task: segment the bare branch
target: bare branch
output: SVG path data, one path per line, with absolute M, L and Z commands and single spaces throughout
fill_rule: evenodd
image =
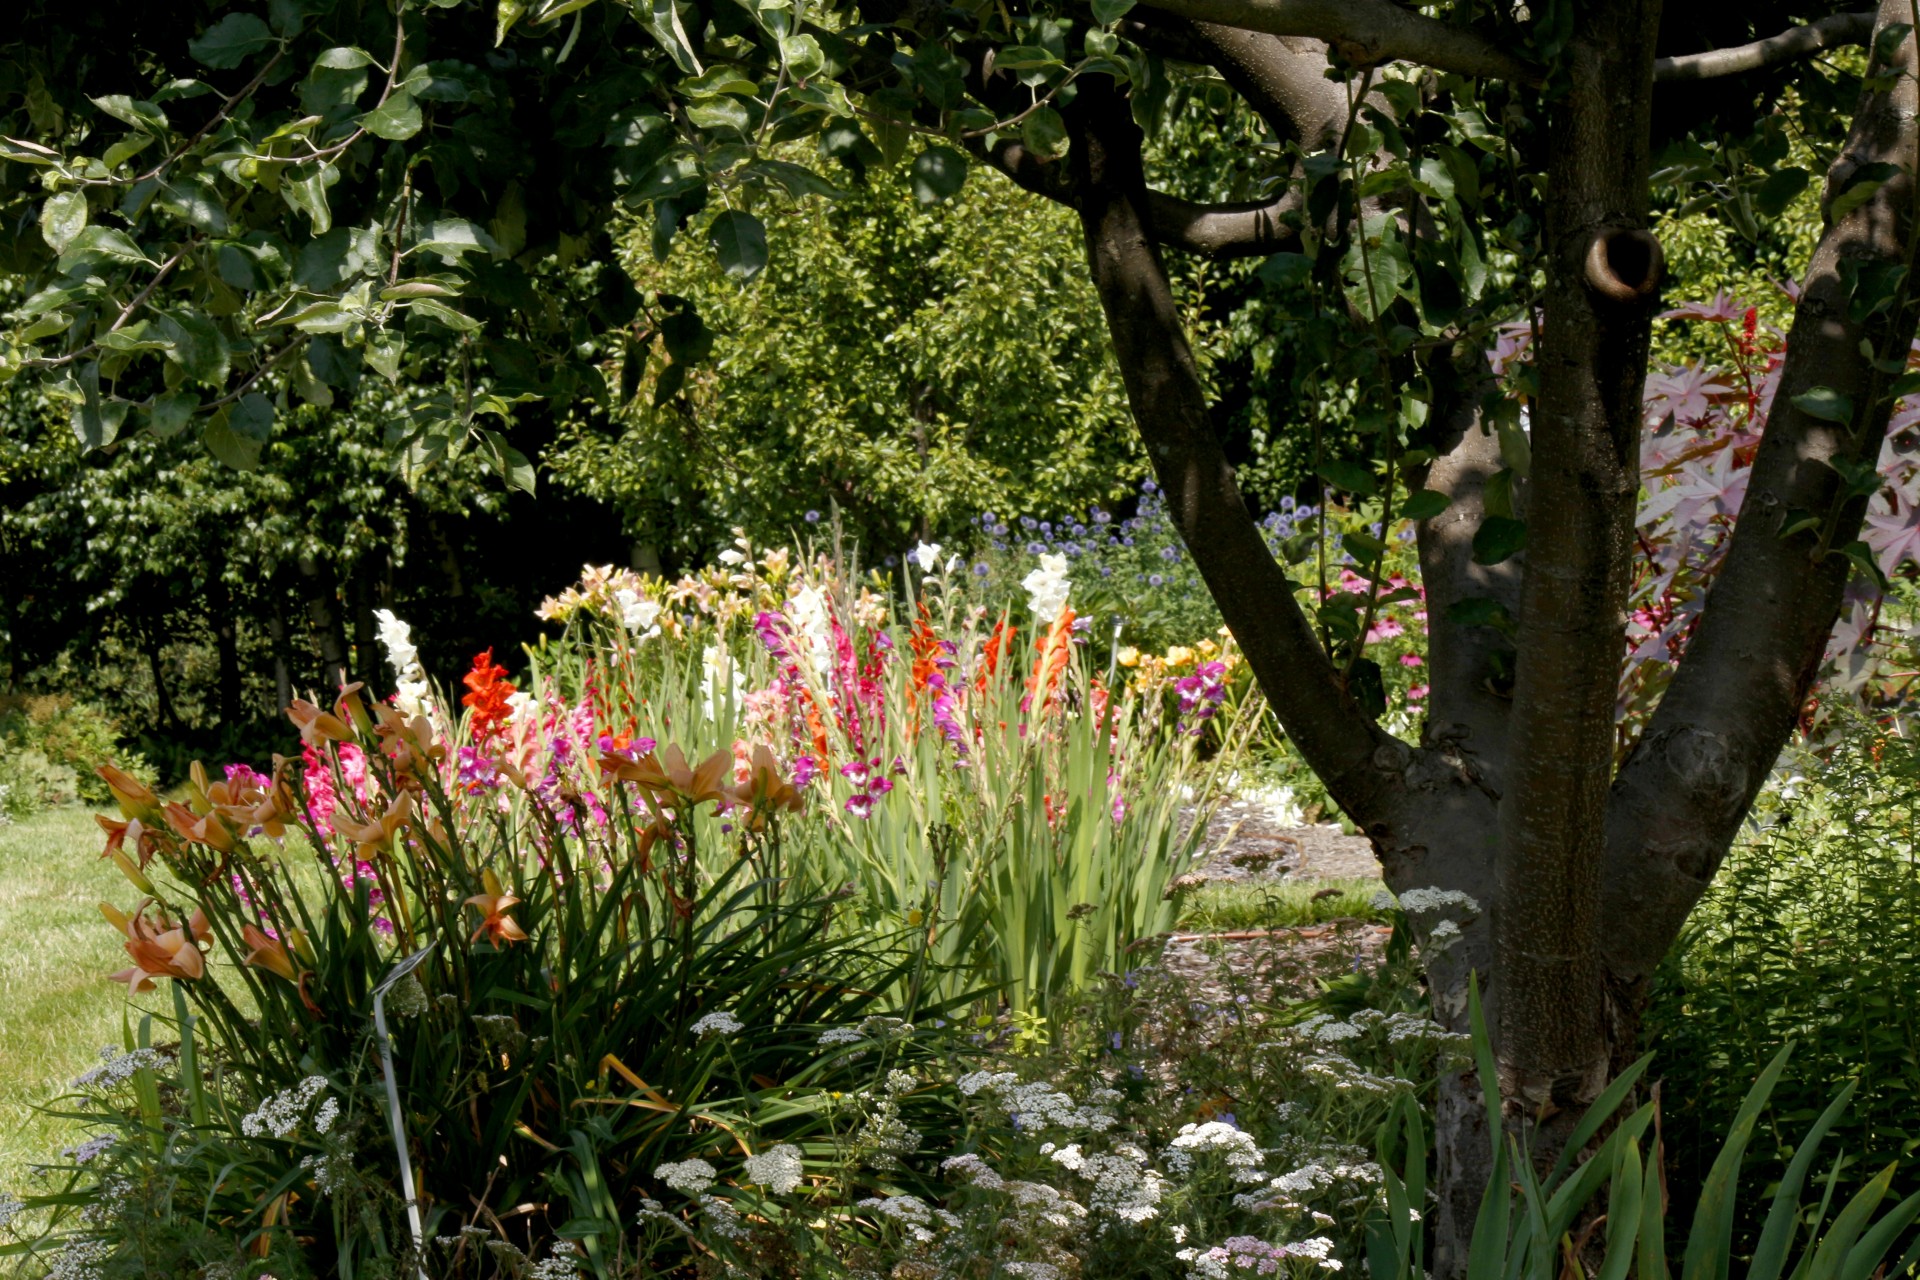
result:
M 1307 152 L 1329 148 L 1336 140 L 1348 106 L 1341 83 L 1327 78 L 1328 52 L 1325 42 L 1307 37 L 1285 37 L 1203 22 L 1193 22 L 1142 8 L 1139 19 L 1125 21 L 1121 32 L 1136 42 L 1165 56 L 1214 68 L 1264 120 L 1278 138 L 1297 140 Z
M 1692 81 L 1743 73 L 1829 48 L 1867 44 L 1871 37 L 1875 15 L 1870 11 L 1833 15 L 1748 44 L 1656 60 L 1653 67 L 1656 82 Z
M 1474 76 L 1492 77 L 1525 83 L 1539 83 L 1540 70 L 1512 55 L 1491 39 L 1468 28 L 1451 25 L 1401 7 L 1388 0 L 1147 0 L 1149 7 L 1198 21 L 1280 36 L 1306 36 L 1325 41 L 1350 62 L 1363 66 L 1393 61 L 1407 61 Z
M 1284 194 L 1273 201 L 1225 204 L 1199 204 L 1151 191 L 1146 195 L 1147 230 L 1156 242 L 1175 248 L 1219 258 L 1267 255 L 1299 244 L 1299 231 L 1285 217 L 1303 208 L 1298 190 L 1290 186 Z

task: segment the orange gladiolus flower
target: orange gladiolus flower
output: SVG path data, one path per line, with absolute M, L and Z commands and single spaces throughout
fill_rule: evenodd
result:
M 163 813 L 168 824 L 176 833 L 189 842 L 212 848 L 223 853 L 231 853 L 234 848 L 232 833 L 216 814 L 196 814 L 186 806 L 176 802 L 168 805 Z
M 473 658 L 473 668 L 463 676 L 463 683 L 469 691 L 461 699 L 462 704 L 472 710 L 472 731 L 476 741 L 485 742 L 509 719 L 510 711 L 506 699 L 517 690 L 513 682 L 503 679 L 508 670 L 493 662 L 493 651 L 491 647 Z
M 1028 694 L 1041 704 L 1034 710 L 1042 710 L 1053 701 L 1058 681 L 1070 658 L 1072 639 L 1071 627 L 1076 615 L 1071 606 L 1063 606 L 1046 635 L 1035 643 L 1040 655 L 1026 683 Z
M 255 926 L 249 924 L 242 927 L 242 939 L 250 949 L 244 963 L 268 969 L 291 982 L 298 983 L 299 974 L 287 949 L 283 944 Z
M 203 912 L 197 908 L 185 926 L 175 927 L 161 914 L 156 921 L 147 920 L 147 911 L 153 900 L 145 899 L 130 917 L 104 902 L 100 907 L 104 917 L 128 937 L 123 947 L 134 961 L 134 966 L 111 975 L 111 980 L 127 983 L 130 993 L 151 991 L 156 978 L 197 979 L 205 973 L 205 962 L 197 943 L 208 934 L 208 924 Z
M 477 942 L 483 934 L 488 935 L 496 947 L 515 941 L 525 940 L 529 937 L 520 926 L 504 913 L 521 901 L 515 895 L 505 892 L 496 874 L 490 868 L 483 871 L 484 893 L 472 896 L 465 900 L 465 905 L 476 906 L 484 917 L 469 941 Z

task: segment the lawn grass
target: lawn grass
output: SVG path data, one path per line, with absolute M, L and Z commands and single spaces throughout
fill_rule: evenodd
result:
M 97 905 L 105 900 L 130 911 L 139 895 L 112 864 L 99 858 L 104 838 L 89 809 L 75 807 L 53 810 L 0 828 L 0 1121 L 0 1192 L 25 1188 L 30 1166 L 76 1140 L 68 1126 L 36 1115 L 33 1108 L 65 1091 L 71 1080 L 96 1060 L 100 1046 L 121 1043 L 125 993 L 104 978 L 127 963 L 119 934 L 102 918 Z M 135 1003 L 150 1008 L 156 998 L 150 994 Z
M 1203 885 L 1184 896 L 1178 929 L 1184 932 L 1213 933 L 1252 929 L 1295 927 L 1348 917 L 1388 923 L 1389 914 L 1372 905 L 1373 896 L 1385 887 L 1379 879 L 1316 879 L 1296 881 L 1216 882 Z

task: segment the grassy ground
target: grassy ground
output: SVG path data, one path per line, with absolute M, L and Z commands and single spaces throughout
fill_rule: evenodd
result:
M 122 1041 L 123 991 L 104 979 L 127 962 L 116 932 L 101 916 L 97 905 L 104 900 L 130 910 L 139 896 L 110 862 L 101 861 L 102 835 L 89 810 L 69 807 L 0 827 L 0 986 L 0 1191 L 22 1187 L 30 1165 L 74 1140 L 66 1128 L 35 1115 L 32 1107 L 57 1095 L 95 1059 L 100 1046 Z
M 1337 918 L 1354 918 L 1386 921 L 1386 913 L 1372 906 L 1372 897 L 1385 887 L 1379 879 L 1318 879 L 1293 882 L 1213 882 L 1193 891 L 1183 899 L 1179 930 L 1210 933 L 1249 929 L 1293 927 L 1320 923 Z

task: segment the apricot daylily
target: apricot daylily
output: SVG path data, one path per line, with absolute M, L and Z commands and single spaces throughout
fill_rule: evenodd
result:
M 196 814 L 186 806 L 177 802 L 167 805 L 164 815 L 170 827 L 185 840 L 212 848 L 223 853 L 231 853 L 234 848 L 232 834 L 220 817 L 214 814 Z
M 146 898 L 131 916 L 103 903 L 100 908 L 104 917 L 128 937 L 123 947 L 134 961 L 134 966 L 111 975 L 111 980 L 127 983 L 130 993 L 151 991 L 156 978 L 197 979 L 205 973 L 205 963 L 197 943 L 209 934 L 205 914 L 197 908 L 185 926 L 175 927 L 161 914 L 157 923 L 147 920 L 147 912 L 153 901 Z
M 144 870 L 156 851 L 157 840 L 154 832 L 139 818 L 118 822 L 101 814 L 95 814 L 96 821 L 107 834 L 107 842 L 102 854 L 103 859 L 121 851 L 128 845 L 132 845 L 139 869 Z
M 249 924 L 242 927 L 242 939 L 250 949 L 243 963 L 268 969 L 289 981 L 297 984 L 299 980 L 298 971 L 286 947 L 257 927 Z
M 353 742 L 354 734 L 347 724 L 308 701 L 295 698 L 288 707 L 287 715 L 299 730 L 304 743 L 318 752 L 327 741 Z
M 395 797 L 384 812 L 374 821 L 363 824 L 353 821 L 343 812 L 337 812 L 334 819 L 335 829 L 355 843 L 357 856 L 364 860 L 388 848 L 397 832 L 413 823 L 414 815 L 411 796 L 403 793 Z
M 525 940 L 529 937 L 518 924 L 505 914 L 511 907 L 519 903 L 520 899 L 504 890 L 496 874 L 490 868 L 483 871 L 484 893 L 468 897 L 464 904 L 477 907 L 484 917 L 469 941 L 477 942 L 483 934 L 488 935 L 496 947 L 515 941 Z
M 430 770 L 431 763 L 446 757 L 446 746 L 435 739 L 431 723 L 426 717 L 418 715 L 409 717 L 384 704 L 377 704 L 374 709 L 376 720 L 374 731 L 381 739 L 384 751 L 400 771 L 424 777 Z
M 107 784 L 119 807 L 124 818 L 152 821 L 159 816 L 159 800 L 150 789 L 111 764 L 97 766 L 95 771 Z

